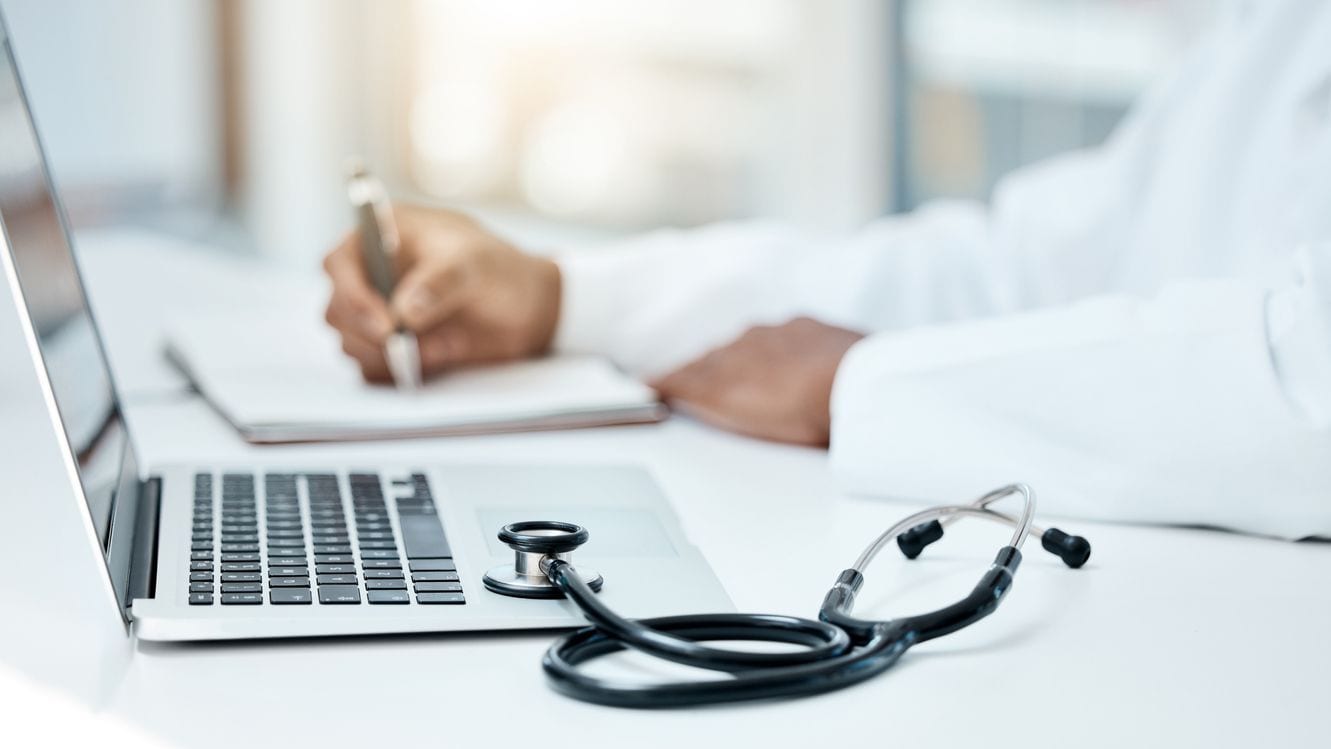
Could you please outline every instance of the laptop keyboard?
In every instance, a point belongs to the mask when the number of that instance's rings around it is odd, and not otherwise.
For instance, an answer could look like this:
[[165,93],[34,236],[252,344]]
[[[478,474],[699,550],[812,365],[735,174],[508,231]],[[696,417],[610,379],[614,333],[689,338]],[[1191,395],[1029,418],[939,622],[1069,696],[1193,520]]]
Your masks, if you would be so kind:
[[269,473],[262,476],[262,493],[253,474],[224,473],[219,476],[203,472],[195,475],[188,601],[192,605],[410,605],[465,604],[465,597],[426,477],[418,473],[390,483],[401,536],[396,531],[379,474],[349,473],[350,503],[345,502],[338,475],[326,473]]

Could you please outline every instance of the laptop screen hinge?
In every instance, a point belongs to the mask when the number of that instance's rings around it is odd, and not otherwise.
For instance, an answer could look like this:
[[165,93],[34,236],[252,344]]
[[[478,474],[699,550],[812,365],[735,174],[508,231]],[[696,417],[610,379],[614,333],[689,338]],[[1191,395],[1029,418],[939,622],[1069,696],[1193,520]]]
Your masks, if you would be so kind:
[[156,559],[158,524],[160,514],[161,478],[150,478],[142,483],[137,514],[129,581],[129,594],[126,598],[127,608],[135,598],[151,599],[155,596]]

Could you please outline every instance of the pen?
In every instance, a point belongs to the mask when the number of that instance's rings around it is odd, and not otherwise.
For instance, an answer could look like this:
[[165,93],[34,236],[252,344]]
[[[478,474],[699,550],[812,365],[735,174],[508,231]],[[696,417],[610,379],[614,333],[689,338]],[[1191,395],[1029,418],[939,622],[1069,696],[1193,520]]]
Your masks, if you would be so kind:
[[[385,300],[390,299],[397,281],[395,263],[400,244],[399,236],[385,188],[379,180],[358,163],[349,168],[347,184],[348,197],[356,213],[361,241],[362,256],[366,271],[374,287]],[[385,353],[391,377],[399,389],[414,390],[421,386],[422,378],[418,343],[415,334],[400,327],[386,340]]]

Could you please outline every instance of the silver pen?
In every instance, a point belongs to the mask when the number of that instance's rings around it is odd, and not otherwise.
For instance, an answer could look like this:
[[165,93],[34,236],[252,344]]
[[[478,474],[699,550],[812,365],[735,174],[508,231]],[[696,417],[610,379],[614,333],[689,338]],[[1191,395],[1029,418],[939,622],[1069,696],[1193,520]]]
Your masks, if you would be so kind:
[[[397,280],[396,263],[400,240],[387,192],[380,181],[372,175],[361,164],[355,163],[348,171],[347,190],[349,199],[356,213],[361,241],[362,256],[366,271],[374,287],[385,300],[391,299]],[[417,338],[415,334],[400,327],[386,340],[385,353],[390,373],[397,387],[404,390],[414,390],[420,387],[423,379]]]

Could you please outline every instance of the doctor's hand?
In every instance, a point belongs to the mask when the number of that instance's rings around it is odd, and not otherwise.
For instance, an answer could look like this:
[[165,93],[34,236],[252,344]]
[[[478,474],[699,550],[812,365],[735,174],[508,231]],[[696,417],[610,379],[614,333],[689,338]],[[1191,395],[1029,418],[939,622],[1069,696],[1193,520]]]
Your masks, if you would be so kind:
[[710,353],[653,383],[663,399],[684,411],[720,427],[761,438],[800,444],[827,446],[830,436],[830,400],[834,377],[845,352],[864,335],[800,317],[782,325],[753,327],[729,344]]
[[526,254],[465,215],[448,210],[396,205],[393,209],[400,237],[398,268],[399,282],[391,300],[384,301],[369,282],[362,257],[359,234],[355,230],[328,254],[323,265],[333,284],[325,318],[341,335],[343,350],[357,361],[366,380],[390,382],[383,344],[399,324],[418,335],[423,373],[428,376],[455,365],[522,358],[543,353],[551,344],[559,314],[561,281],[558,267],[550,260]]

